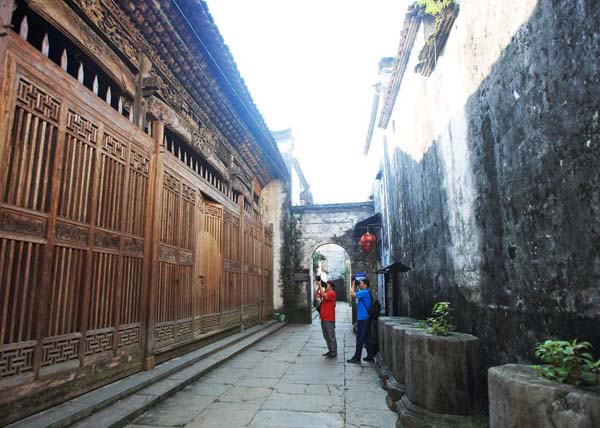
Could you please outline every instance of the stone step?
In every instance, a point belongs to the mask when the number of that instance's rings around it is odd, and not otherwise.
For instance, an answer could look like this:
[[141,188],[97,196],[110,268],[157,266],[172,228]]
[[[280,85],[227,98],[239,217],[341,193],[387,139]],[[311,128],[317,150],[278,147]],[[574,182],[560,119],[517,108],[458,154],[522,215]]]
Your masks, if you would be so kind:
[[148,371],[138,373],[85,394],[62,404],[8,425],[6,428],[63,428],[70,427],[85,428],[121,427],[152,406],[165,399],[262,339],[283,327],[285,324],[271,321],[264,325],[256,326],[214,342],[197,350],[165,362]]

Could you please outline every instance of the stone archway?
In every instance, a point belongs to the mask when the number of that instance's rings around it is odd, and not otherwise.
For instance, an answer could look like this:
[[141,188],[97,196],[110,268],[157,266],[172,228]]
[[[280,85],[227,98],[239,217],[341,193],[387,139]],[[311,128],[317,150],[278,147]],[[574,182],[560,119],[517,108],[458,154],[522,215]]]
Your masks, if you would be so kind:
[[[327,281],[332,281],[335,285],[335,290],[338,301],[348,301],[350,278],[353,271],[348,253],[345,249],[337,244],[327,243],[316,248],[311,255],[312,262],[314,270],[315,264],[319,270],[322,278],[324,276]],[[319,257],[315,257],[317,254],[322,257],[319,261]],[[311,284],[313,279],[311,274]]]
[[372,202],[313,205],[297,206],[292,208],[292,214],[296,227],[296,249],[297,253],[296,260],[300,265],[296,266],[296,270],[309,269],[311,262],[311,256],[314,250],[320,246],[330,243],[339,245],[347,251],[354,271],[364,271],[373,278],[377,269],[377,247],[367,254],[358,246],[358,240],[355,236],[354,231],[356,224],[374,215],[374,206]]
[[311,271],[312,261],[311,256],[316,249],[325,244],[336,244],[343,248],[348,254],[353,272],[365,272],[374,282],[377,269],[378,251],[378,246],[374,247],[368,255],[358,246],[358,239],[355,234],[355,227],[358,223],[374,216],[374,204],[370,202],[357,203],[331,204],[298,206],[292,207],[292,216],[295,232],[293,241],[294,249],[294,264],[296,297],[297,301],[294,309],[299,313],[292,316],[292,320],[307,322],[310,318],[310,304]]

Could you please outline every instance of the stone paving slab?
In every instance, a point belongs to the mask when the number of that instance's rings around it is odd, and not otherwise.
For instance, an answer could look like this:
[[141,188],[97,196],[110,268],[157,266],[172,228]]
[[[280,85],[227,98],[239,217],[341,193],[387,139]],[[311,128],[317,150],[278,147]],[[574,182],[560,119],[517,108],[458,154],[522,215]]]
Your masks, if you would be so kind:
[[278,410],[260,410],[257,414],[250,426],[255,428],[268,427],[276,427],[285,428],[289,427],[308,428],[333,428],[344,427],[344,421],[342,416],[338,414],[325,413],[297,412]]
[[[328,428],[347,427],[394,428],[397,415],[386,406],[386,393],[379,385],[379,380],[373,364],[364,362],[360,365],[347,364],[345,360],[351,357],[355,348],[355,336],[351,333],[349,307],[341,302],[336,309],[336,328],[339,355],[337,359],[326,359],[321,355],[326,349],[318,320],[311,325],[288,325],[265,340],[233,358],[217,369],[202,377],[156,407],[148,411],[125,428],[171,427],[176,426],[188,428],[234,427],[275,428],[313,427]],[[199,400],[197,406],[193,405],[195,399]]]

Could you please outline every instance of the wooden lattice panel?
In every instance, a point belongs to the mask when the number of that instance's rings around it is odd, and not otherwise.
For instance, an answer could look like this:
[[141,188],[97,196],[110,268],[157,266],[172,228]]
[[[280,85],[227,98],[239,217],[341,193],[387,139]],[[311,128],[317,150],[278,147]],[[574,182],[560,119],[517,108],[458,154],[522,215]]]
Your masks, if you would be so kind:
[[66,137],[62,164],[62,175],[60,179],[60,186],[58,215],[64,218],[86,223],[90,222],[91,210],[91,198],[95,161],[96,147],[98,136],[98,126],[87,118],[81,116],[70,109],[67,113]]
[[139,323],[141,320],[141,296],[143,284],[142,282],[143,274],[142,275],[143,261],[141,258],[125,256],[123,266],[123,285],[121,293],[120,306],[120,324],[128,324]]
[[126,170],[126,155],[127,145],[109,134],[105,133],[103,137],[102,152],[100,163],[100,172],[98,198],[96,220],[96,225],[107,229],[116,230],[120,230],[121,215],[123,214],[122,206],[122,202],[124,195],[124,185]]
[[141,338],[141,329],[140,324],[136,324],[124,325],[120,326],[119,330],[119,334],[117,347],[122,348],[140,344]]
[[212,314],[217,313],[221,310],[220,305],[220,294],[222,270],[222,258],[221,251],[222,247],[223,225],[223,207],[215,203],[205,202],[203,212],[203,228],[200,241],[200,274],[203,278],[201,295],[202,297],[202,314]]
[[114,324],[114,313],[113,309],[115,302],[115,291],[118,278],[118,255],[101,252],[94,252],[92,266],[92,280],[89,292],[89,317],[87,325],[89,330],[95,330],[109,327]]
[[44,338],[42,345],[42,358],[41,363],[42,367],[53,366],[75,360],[76,362],[79,358],[79,355],[81,342],[81,338],[79,332],[74,334],[56,337]]
[[0,239],[0,290],[0,344],[8,344],[26,341],[34,339],[35,315],[34,306],[37,295],[36,285],[41,281],[43,245],[34,243],[7,239]]
[[56,246],[54,251],[51,287],[48,294],[48,320],[45,324],[45,337],[59,336],[76,332],[80,329],[80,311],[73,309],[79,307],[83,293],[84,277],[86,262],[86,252],[79,249]]
[[177,245],[177,235],[179,211],[181,182],[173,175],[167,172],[165,172],[163,176],[162,207],[160,233],[160,241],[167,244],[173,245]]
[[8,345],[0,345],[0,379],[7,377],[16,376],[32,372],[33,366],[33,360],[35,345],[36,341],[31,341]]
[[84,354],[88,356],[105,353],[113,350],[114,334],[114,328],[107,328],[104,329],[89,331],[86,333]]
[[24,77],[20,77],[17,84],[13,126],[5,152],[6,166],[2,172],[2,201],[14,206],[21,207],[43,212],[48,212],[50,208],[50,194],[52,186],[52,167],[56,153],[57,126],[58,116],[61,105],[60,101]]
[[145,232],[146,219],[147,189],[149,174],[149,158],[135,147],[131,149],[129,164],[130,173],[128,187],[128,193],[129,197],[126,206],[126,211],[128,214],[125,219],[125,231],[136,236],[143,236]]

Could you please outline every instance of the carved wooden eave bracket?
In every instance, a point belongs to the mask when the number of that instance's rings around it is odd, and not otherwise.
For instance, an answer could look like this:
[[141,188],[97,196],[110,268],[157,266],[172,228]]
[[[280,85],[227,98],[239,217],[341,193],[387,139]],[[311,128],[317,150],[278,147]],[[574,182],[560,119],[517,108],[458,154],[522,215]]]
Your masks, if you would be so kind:
[[142,82],[142,94],[144,98],[148,98],[156,93],[163,85],[162,79],[160,77],[153,75],[143,77]]
[[246,199],[251,200],[251,189],[252,184],[250,179],[238,165],[233,164],[229,169],[230,184],[233,190],[244,195]]
[[214,152],[215,139],[207,128],[202,127],[199,123],[189,120],[189,117],[180,114],[174,110],[168,105],[155,96],[151,96],[148,101],[147,106],[147,111],[150,116],[163,122],[169,129],[180,137],[185,141],[215,169],[223,178],[226,182],[230,180],[230,173],[228,169],[229,163],[224,163]]

